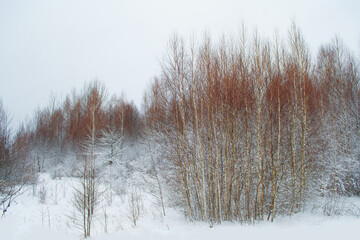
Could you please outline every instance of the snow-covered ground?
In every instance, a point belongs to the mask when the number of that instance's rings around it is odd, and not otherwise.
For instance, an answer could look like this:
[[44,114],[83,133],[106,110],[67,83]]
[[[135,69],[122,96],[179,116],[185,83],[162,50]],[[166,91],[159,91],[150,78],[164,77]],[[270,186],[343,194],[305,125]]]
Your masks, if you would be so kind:
[[[224,223],[220,225],[216,225],[211,228],[205,223],[191,223],[186,221],[180,213],[171,208],[167,208],[167,217],[162,217],[160,209],[151,203],[151,196],[143,192],[144,211],[136,227],[133,227],[128,215],[128,201],[126,195],[121,197],[115,194],[111,204],[103,196],[103,200],[98,206],[91,239],[102,240],[129,239],[214,239],[303,239],[309,240],[314,239],[359,239],[360,218],[352,216],[328,217],[314,213],[305,213],[297,214],[291,217],[278,217],[274,223],[265,221],[250,225],[235,223]],[[78,179],[71,178],[52,179],[49,174],[42,174],[39,178],[38,184],[34,187],[30,186],[25,187],[23,193],[18,197],[4,217],[0,219],[0,239],[5,240],[19,239],[28,240],[69,240],[82,238],[81,230],[74,226],[73,219],[75,215],[75,211],[72,205],[73,192]]]

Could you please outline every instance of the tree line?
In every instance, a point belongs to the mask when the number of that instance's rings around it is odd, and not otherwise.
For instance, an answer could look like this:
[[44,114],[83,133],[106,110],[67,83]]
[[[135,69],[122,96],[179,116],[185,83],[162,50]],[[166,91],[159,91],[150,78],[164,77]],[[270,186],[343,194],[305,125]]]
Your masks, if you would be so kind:
[[339,195],[359,195],[359,136],[360,116],[359,69],[355,59],[338,38],[320,48],[316,59],[312,59],[311,54],[298,27],[294,24],[290,29],[287,42],[276,37],[272,42],[261,37],[256,32],[249,38],[245,29],[237,39],[223,37],[219,42],[214,43],[210,37],[205,35],[199,45],[193,41],[187,42],[176,34],[170,38],[168,50],[162,62],[162,72],[154,81],[145,98],[145,115],[149,136],[162,146],[163,155],[172,174],[167,178],[188,219],[214,222],[229,221],[252,222],[256,220],[273,220],[276,215],[292,214],[303,210],[311,205],[321,205],[326,214],[333,214]]
[[164,201],[170,198],[172,203],[183,210],[188,219],[217,223],[224,221],[252,222],[258,220],[273,220],[276,215],[290,215],[315,205],[320,206],[326,214],[334,214],[334,207],[339,196],[360,195],[360,157],[359,153],[360,119],[359,64],[339,38],[321,46],[314,60],[298,27],[293,23],[286,41],[277,36],[271,41],[262,37],[256,32],[249,37],[245,27],[237,38],[224,37],[215,43],[206,33],[201,41],[191,40],[187,42],[180,36],[175,34],[170,38],[168,48],[161,63],[161,71],[144,95],[143,108],[141,113],[135,105],[115,96],[108,98],[105,86],[97,81],[85,85],[80,93],[74,91],[61,102],[53,98],[46,108],[37,110],[32,120],[20,126],[13,135],[10,131],[8,115],[0,104],[0,171],[1,182],[0,189],[4,194],[14,183],[35,181],[36,173],[64,163],[65,156],[73,156],[74,161],[82,159],[85,154],[89,160],[84,166],[92,166],[81,174],[84,192],[80,191],[77,203],[81,205],[91,195],[84,195],[94,178],[95,164],[95,145],[104,145],[104,141],[111,145],[108,160],[114,162],[113,145],[121,144],[118,137],[109,142],[112,136],[120,136],[126,140],[140,142],[148,146],[147,160],[153,168],[149,172],[156,181],[165,215]]

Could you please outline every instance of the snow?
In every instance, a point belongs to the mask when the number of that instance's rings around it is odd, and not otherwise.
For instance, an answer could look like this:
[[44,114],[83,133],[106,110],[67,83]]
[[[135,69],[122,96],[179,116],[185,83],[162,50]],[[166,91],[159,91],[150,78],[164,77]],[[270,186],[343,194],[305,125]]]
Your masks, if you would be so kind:
[[[90,239],[98,240],[137,239],[175,239],[204,239],[208,240],[217,239],[304,239],[308,240],[313,239],[340,239],[346,237],[346,239],[358,239],[358,228],[360,224],[360,218],[353,216],[336,216],[330,217],[312,212],[296,214],[291,217],[277,217],[273,223],[265,221],[256,223],[252,225],[226,222],[222,224],[211,227],[207,224],[199,222],[195,223],[188,222],[181,213],[172,208],[167,208],[167,217],[162,217],[160,209],[152,204],[151,196],[142,191],[145,211],[135,228],[127,216],[127,195],[120,196],[115,194],[111,204],[103,200],[97,209],[92,235]],[[82,231],[75,227],[72,221],[74,214],[74,209],[72,205],[73,189],[79,180],[72,178],[52,179],[49,174],[41,174],[36,186],[26,186],[22,194],[18,197],[4,217],[0,219],[0,239],[9,240],[49,240],[64,240],[82,239]],[[45,192],[45,201],[41,202],[40,192]],[[352,201],[359,203],[359,199],[355,197]],[[104,221],[105,212],[107,217],[107,225]]]

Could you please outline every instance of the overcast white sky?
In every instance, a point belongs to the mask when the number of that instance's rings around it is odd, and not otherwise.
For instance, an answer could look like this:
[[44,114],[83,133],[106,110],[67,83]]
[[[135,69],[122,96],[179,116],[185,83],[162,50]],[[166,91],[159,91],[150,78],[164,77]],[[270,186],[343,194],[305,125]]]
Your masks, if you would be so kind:
[[279,0],[275,1],[265,0],[217,0],[154,0],[127,0],[0,0],[0,97],[7,109],[13,116],[13,125],[16,125],[27,116],[31,117],[36,108],[46,106],[52,92],[60,98],[65,96],[74,88],[81,89],[84,83],[96,79],[105,83],[110,95],[124,92],[128,100],[132,100],[140,107],[143,93],[152,78],[159,73],[159,61],[164,53],[169,36],[175,32],[186,35],[192,32],[199,36],[206,30],[215,36],[228,33],[236,33],[243,21],[249,29],[256,26],[259,32],[271,37],[276,27],[282,36],[286,34],[292,19],[296,20],[313,52],[323,43],[329,42],[336,34],[341,36],[346,44],[359,57],[360,42],[360,0],[305,0],[299,1]]

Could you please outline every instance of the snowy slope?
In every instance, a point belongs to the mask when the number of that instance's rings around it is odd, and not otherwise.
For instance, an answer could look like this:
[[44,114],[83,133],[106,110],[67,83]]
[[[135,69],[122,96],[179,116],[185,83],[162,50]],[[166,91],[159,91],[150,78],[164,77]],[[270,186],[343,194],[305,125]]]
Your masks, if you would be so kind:
[[[254,225],[242,225],[238,223],[224,223],[210,228],[208,224],[202,223],[188,223],[179,212],[167,207],[167,216],[162,218],[159,208],[154,206],[151,201],[151,197],[143,193],[144,212],[135,228],[128,217],[127,204],[127,196],[115,196],[111,204],[103,200],[98,207],[91,239],[104,240],[127,239],[244,239],[335,239],[345,238],[350,239],[358,239],[358,228],[360,224],[360,218],[348,216],[334,217],[328,217],[313,213],[303,213],[288,217],[278,217],[274,223],[266,222],[260,222]],[[40,240],[50,239],[54,240],[61,239],[69,240],[82,238],[82,232],[73,224],[74,210],[72,205],[73,189],[76,185],[78,179],[72,178],[52,179],[49,174],[42,174],[39,178],[38,184],[34,187],[30,186],[25,187],[23,193],[15,201],[4,218],[0,219],[0,239],[9,240],[13,239]]]

